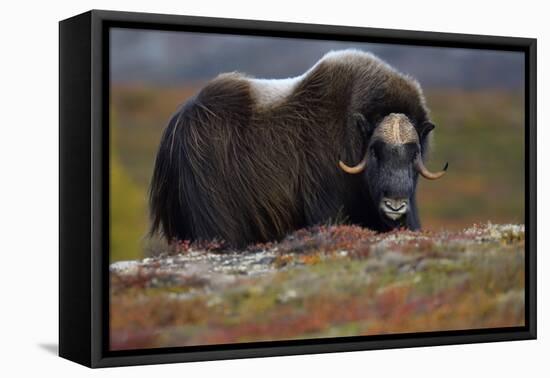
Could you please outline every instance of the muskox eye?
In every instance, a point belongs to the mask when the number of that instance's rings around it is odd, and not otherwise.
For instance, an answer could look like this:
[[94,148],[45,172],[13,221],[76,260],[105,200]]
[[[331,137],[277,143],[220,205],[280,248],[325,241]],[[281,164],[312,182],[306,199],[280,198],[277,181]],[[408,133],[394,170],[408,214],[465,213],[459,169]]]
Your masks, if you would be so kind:
[[376,142],[372,145],[371,152],[371,156],[375,158],[376,159],[380,159],[382,155],[382,144],[378,142]]
[[420,154],[421,153],[419,147],[416,143],[406,143],[405,146],[408,156],[413,160],[415,160]]
[[378,155],[375,149],[373,148],[372,147],[370,153],[371,157],[372,157],[376,159],[378,158]]

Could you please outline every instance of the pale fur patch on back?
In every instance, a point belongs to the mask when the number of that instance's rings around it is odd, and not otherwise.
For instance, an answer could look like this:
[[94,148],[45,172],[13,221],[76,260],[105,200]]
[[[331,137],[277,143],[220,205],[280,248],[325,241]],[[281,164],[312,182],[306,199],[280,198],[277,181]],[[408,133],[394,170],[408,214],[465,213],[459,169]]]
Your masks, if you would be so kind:
[[293,91],[302,79],[304,75],[301,75],[296,77],[283,79],[258,79],[252,78],[248,79],[250,84],[251,94],[257,106],[261,108],[270,107],[282,103]]

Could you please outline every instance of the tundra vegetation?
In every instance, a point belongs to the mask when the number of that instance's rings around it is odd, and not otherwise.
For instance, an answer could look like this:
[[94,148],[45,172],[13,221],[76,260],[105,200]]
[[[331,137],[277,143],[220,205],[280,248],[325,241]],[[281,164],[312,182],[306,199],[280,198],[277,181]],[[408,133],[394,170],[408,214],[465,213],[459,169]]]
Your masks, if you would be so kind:
[[296,231],[280,242],[254,245],[243,251],[230,250],[220,242],[183,242],[159,248],[160,255],[139,260],[118,262],[111,265],[110,344],[114,350],[128,349],[330,337],[520,326],[524,325],[524,230],[523,226],[483,224],[452,232],[414,232],[403,230],[379,233],[355,226],[322,226]]

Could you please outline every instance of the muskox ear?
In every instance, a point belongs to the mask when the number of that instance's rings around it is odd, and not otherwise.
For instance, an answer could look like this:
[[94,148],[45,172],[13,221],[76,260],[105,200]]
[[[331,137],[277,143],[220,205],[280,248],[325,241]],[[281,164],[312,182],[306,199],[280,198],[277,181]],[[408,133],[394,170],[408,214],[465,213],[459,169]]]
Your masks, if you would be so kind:
[[354,112],[349,116],[348,123],[348,129],[353,128],[357,128],[361,133],[363,140],[368,140],[372,134],[373,130],[370,123],[366,120],[365,116],[359,112]]
[[427,136],[435,127],[435,126],[432,122],[428,121],[424,121],[418,128],[418,133],[421,140]]
[[372,134],[373,130],[369,123],[366,119],[364,115],[358,112],[348,114],[344,128],[344,144],[340,146],[341,150],[340,150],[338,158],[344,162],[353,161],[360,158],[366,149],[369,139]]

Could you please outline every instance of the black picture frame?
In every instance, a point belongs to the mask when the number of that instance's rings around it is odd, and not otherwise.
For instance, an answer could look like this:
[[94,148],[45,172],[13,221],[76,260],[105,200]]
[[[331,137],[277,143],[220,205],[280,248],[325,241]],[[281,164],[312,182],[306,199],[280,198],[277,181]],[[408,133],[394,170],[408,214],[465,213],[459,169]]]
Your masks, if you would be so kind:
[[[59,356],[90,367],[99,367],[255,357],[395,348],[532,339],[536,338],[536,60],[536,39],[335,26],[122,12],[93,10],[59,22],[59,126],[60,186],[59,265]],[[109,129],[109,47],[108,30],[112,27],[209,32],[254,35],[410,44],[414,45],[519,51],[525,54],[525,127],[526,158],[525,162],[526,192],[525,204],[526,250],[525,327],[435,332],[306,340],[261,342],[240,344],[118,351],[108,351],[109,301],[108,297],[109,215],[108,203],[109,163],[108,159]]]

